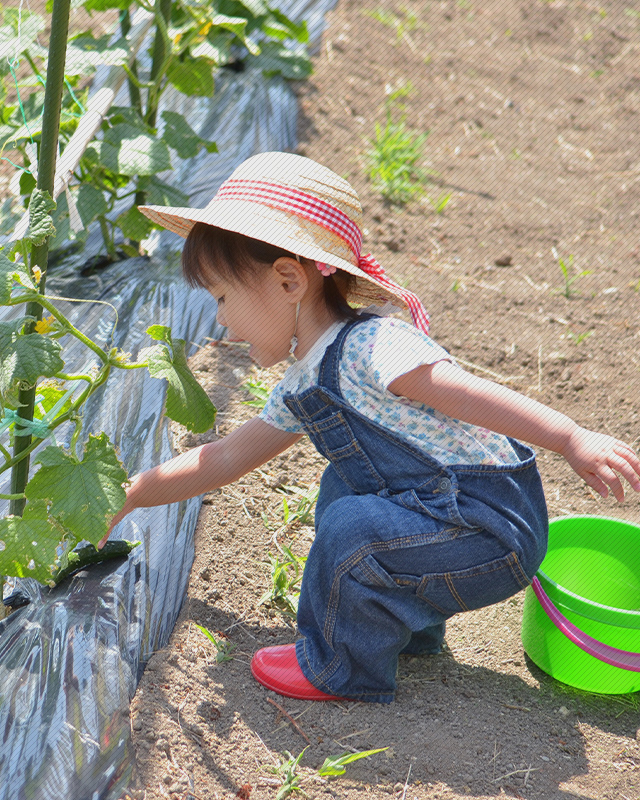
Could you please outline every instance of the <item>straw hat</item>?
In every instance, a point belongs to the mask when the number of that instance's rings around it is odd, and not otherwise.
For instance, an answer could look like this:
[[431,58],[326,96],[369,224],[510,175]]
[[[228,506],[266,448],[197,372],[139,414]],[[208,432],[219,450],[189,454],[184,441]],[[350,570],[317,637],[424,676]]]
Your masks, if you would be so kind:
[[139,210],[154,222],[186,238],[196,222],[201,222],[263,241],[303,257],[344,270],[357,278],[355,289],[346,300],[358,304],[400,302],[411,309],[415,296],[390,280],[372,256],[361,256],[362,232],[362,208],[357,193],[348,182],[329,169],[306,157],[284,152],[268,152],[252,156],[242,163],[222,185],[206,207],[197,209],[160,206],[140,206]]

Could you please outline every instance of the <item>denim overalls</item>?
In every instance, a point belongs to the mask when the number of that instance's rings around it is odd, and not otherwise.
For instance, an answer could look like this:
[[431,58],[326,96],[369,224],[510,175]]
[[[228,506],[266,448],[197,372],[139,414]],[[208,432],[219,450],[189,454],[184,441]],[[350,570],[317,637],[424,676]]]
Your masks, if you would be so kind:
[[339,363],[345,339],[354,326],[371,317],[364,314],[362,319],[344,325],[322,359],[317,386],[284,397],[285,404],[302,425],[319,452],[331,462],[322,476],[315,517],[316,535],[304,570],[297,621],[302,638],[296,642],[296,658],[306,678],[322,691],[363,701],[389,703],[393,699],[399,653],[438,653],[443,642],[446,619],[459,612],[482,607],[507,599],[527,586],[544,558],[549,518],[533,450],[513,439],[509,440],[521,461],[510,465],[444,465],[354,409],[344,400],[339,387]]

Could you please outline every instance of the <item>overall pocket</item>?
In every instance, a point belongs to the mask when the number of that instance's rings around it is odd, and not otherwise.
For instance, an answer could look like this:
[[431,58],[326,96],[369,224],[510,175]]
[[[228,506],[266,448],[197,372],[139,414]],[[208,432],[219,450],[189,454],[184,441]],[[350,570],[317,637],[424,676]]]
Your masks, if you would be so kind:
[[421,576],[388,572],[372,554],[365,556],[349,572],[360,584],[387,589],[403,589],[423,600],[445,617],[449,617],[461,612],[485,607],[507,599],[527,587],[531,582],[521,567],[517,554],[512,551],[503,556],[466,569],[426,574]]
[[527,587],[530,581],[521,566],[517,554],[512,551],[503,556],[467,569],[423,576],[417,589],[417,595],[448,617],[460,612],[486,607],[502,601],[516,594]]

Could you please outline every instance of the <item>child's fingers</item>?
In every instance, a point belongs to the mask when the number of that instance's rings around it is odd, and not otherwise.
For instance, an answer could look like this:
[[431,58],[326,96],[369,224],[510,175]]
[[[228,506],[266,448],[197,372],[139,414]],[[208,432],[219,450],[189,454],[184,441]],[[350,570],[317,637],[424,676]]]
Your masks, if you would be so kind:
[[621,503],[624,499],[624,489],[618,476],[610,466],[603,466],[599,471],[598,476],[604,483],[608,485],[616,498]]
[[635,491],[640,491],[640,479],[638,471],[630,460],[620,456],[616,456],[608,458],[608,464],[610,467],[618,472],[625,478]]
[[630,446],[626,445],[623,447],[616,446],[613,451],[621,457],[624,458],[638,476],[640,476],[640,459],[634,450]]
[[600,495],[604,498],[608,498],[609,490],[605,482],[601,480],[598,476],[592,473],[588,473],[582,476],[585,482]]

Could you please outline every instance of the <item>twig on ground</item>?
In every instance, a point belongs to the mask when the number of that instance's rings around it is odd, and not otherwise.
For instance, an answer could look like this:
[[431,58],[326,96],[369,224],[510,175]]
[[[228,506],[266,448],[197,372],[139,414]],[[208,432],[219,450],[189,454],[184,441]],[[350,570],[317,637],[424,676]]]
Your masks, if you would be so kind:
[[518,769],[501,776],[492,782],[496,783],[506,778],[520,774],[525,773],[526,775],[525,784],[531,771],[537,771],[541,768],[532,768],[531,765],[527,768],[523,769]]
[[305,740],[309,744],[311,744],[310,740],[306,734],[291,715],[278,703],[271,698],[267,698],[268,702],[275,706],[291,723],[294,727],[300,734]]
[[355,754],[359,752],[357,749],[352,747],[348,745],[343,744],[339,741],[335,739],[334,738],[333,742],[340,747],[350,752]]
[[403,790],[403,792],[401,800],[405,800],[410,776],[412,769],[412,764],[410,764],[409,767],[407,776]]

